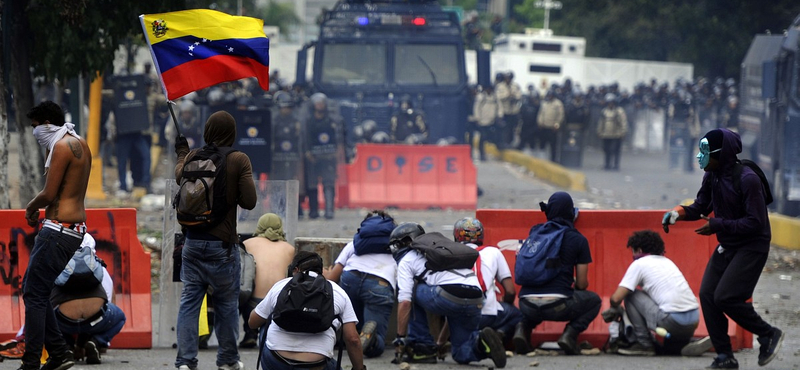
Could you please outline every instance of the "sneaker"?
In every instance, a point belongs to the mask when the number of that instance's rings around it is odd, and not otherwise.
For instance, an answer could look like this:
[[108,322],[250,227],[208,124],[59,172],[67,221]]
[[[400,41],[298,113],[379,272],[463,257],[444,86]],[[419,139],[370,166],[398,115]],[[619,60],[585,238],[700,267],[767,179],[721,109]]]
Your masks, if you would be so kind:
[[178,370],[195,370],[198,368],[194,367],[190,367],[189,365],[182,365],[178,367]]
[[239,344],[239,348],[255,348],[257,345],[257,338],[247,334],[246,333],[243,339]]
[[4,358],[15,359],[21,359],[25,352],[25,342],[16,342],[16,345],[4,350],[0,351],[0,357]]
[[407,354],[403,360],[410,363],[428,363],[433,364],[437,363],[437,346],[433,345],[416,344],[416,343],[409,348],[406,348]]
[[364,325],[361,332],[360,337],[361,344],[362,348],[362,352],[365,353],[370,349],[374,347],[377,341],[377,336],[375,335],[375,331],[377,327],[377,323],[374,321],[367,321]]
[[739,367],[738,361],[733,357],[722,354],[717,356],[714,360],[710,366],[706,367],[706,369],[738,369]]
[[772,335],[765,337],[759,337],[758,341],[760,344],[760,350],[758,358],[758,366],[764,366],[774,359],[777,354],[777,352],[780,348],[785,335],[779,328],[773,328],[773,332]]
[[617,352],[622,355],[637,356],[655,356],[655,349],[652,347],[646,347],[640,343],[636,343],[628,348],[618,348]]
[[218,370],[244,370],[244,366],[243,362],[239,361],[236,361],[238,362],[232,364],[224,365],[218,367]]
[[74,366],[73,354],[71,350],[67,350],[65,353],[58,355],[51,355],[48,359],[44,365],[42,365],[41,370],[65,370],[70,368]]
[[83,347],[86,360],[86,364],[101,364],[101,356],[97,344],[92,340],[90,340],[85,343]]
[[694,357],[700,356],[714,347],[709,336],[703,338],[696,341],[691,342],[684,346],[681,350],[681,356]]
[[479,332],[479,348],[480,352],[491,358],[497,368],[504,368],[507,360],[504,347],[502,341],[493,329],[486,327]]
[[16,347],[16,346],[18,342],[16,339],[11,339],[1,342],[0,343],[0,351],[3,351],[12,348]]

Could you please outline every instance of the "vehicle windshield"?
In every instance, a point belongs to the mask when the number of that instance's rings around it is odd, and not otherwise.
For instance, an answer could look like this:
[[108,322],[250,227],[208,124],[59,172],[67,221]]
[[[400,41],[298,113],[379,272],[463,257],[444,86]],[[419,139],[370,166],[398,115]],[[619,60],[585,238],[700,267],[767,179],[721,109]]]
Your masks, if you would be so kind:
[[459,65],[456,45],[439,44],[435,45],[427,44],[397,44],[395,48],[394,62],[395,70],[395,80],[398,85],[431,85],[435,86],[459,84]]
[[[459,65],[458,49],[456,45],[438,44],[396,44],[394,48],[394,82],[400,86],[450,86],[457,85],[461,82]],[[387,71],[387,44],[324,44],[320,82],[324,84],[345,85],[380,85],[388,82]]]
[[348,85],[381,84],[386,83],[386,46],[382,44],[325,44],[324,49],[324,57],[322,63],[322,73],[321,82],[327,84],[344,84]]

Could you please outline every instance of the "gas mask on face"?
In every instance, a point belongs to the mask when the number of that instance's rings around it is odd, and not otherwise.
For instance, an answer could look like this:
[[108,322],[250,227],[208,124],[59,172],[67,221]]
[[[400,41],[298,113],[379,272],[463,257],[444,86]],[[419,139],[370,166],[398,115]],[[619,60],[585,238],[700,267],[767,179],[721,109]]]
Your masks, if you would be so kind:
[[717,152],[721,151],[721,148],[711,151],[707,138],[701,138],[699,145],[699,151],[696,157],[698,159],[699,165],[701,169],[705,169],[708,165],[710,160],[710,155]]

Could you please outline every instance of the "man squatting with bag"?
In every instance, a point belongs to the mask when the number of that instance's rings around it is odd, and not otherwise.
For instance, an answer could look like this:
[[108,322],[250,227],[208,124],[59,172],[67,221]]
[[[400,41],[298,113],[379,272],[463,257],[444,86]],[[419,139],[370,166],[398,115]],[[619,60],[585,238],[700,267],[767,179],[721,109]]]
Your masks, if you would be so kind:
[[[256,329],[266,325],[266,337],[263,350],[258,358],[265,368],[271,370],[290,370],[294,369],[323,370],[338,370],[340,366],[339,360],[334,360],[333,351],[337,336],[336,331],[339,323],[353,370],[366,370],[363,360],[360,337],[356,328],[357,318],[346,292],[336,284],[329,282],[322,276],[323,262],[321,257],[315,253],[307,251],[298,251],[288,269],[291,276],[276,283],[250,315],[249,324],[251,328]],[[307,310],[303,308],[314,305],[315,310]]]
[[[478,256],[477,251],[447,238],[439,233],[428,233],[417,223],[410,222],[401,224],[390,235],[390,247],[395,260],[398,264],[398,303],[397,336],[393,343],[397,349],[408,351],[406,362],[436,363],[438,349],[430,333],[426,312],[447,317],[449,324],[453,360],[461,364],[479,361],[485,358],[491,358],[497,368],[503,368],[506,364],[506,356],[501,339],[494,330],[489,327],[479,330],[483,294],[475,274],[471,269]],[[456,260],[450,260],[450,256],[458,256]],[[445,250],[441,255],[435,252]]]

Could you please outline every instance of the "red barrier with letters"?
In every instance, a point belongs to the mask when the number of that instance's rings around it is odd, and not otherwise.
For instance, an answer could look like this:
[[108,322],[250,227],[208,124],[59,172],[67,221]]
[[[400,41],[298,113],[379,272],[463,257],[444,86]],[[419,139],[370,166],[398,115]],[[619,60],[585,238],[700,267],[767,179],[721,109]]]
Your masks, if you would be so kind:
[[349,207],[380,208],[394,207],[404,209],[450,208],[457,209],[475,209],[477,202],[477,174],[471,159],[471,148],[467,145],[436,146],[432,145],[385,145],[366,144],[357,146],[357,157],[347,168],[348,190],[346,199]]
[[[86,222],[88,231],[97,241],[97,254],[106,262],[108,271],[114,281],[115,303],[126,315],[126,323],[122,330],[112,341],[112,348],[152,348],[151,288],[150,283],[151,260],[150,255],[144,251],[138,239],[135,209],[88,209]],[[0,286],[0,333],[0,340],[13,338],[24,323],[25,310],[22,298],[22,280],[29,261],[30,252],[34,243],[34,238],[38,230],[27,225],[24,210],[0,210],[0,272],[3,280]],[[44,217],[43,211],[39,217]]]
[[[666,256],[676,264],[685,276],[693,292],[698,295],[703,274],[708,261],[718,244],[715,236],[701,236],[694,232],[704,221],[680,222],[670,227],[670,233],[664,233],[660,222],[665,211],[614,211],[582,210],[575,224],[576,228],[588,239],[593,261],[589,266],[589,290],[598,293],[603,303],[601,311],[609,307],[609,297],[613,294],[632,260],[632,252],[626,247],[629,236],[635,231],[649,229],[659,232],[665,242]],[[500,241],[510,239],[525,239],[533,225],[547,221],[544,213],[537,210],[504,210],[480,209],[475,214],[485,227],[484,245],[497,245]],[[609,337],[608,326],[599,314],[587,330],[579,336],[579,341],[588,340],[596,347],[602,346]],[[565,323],[555,322],[544,322],[533,331],[532,340],[534,345],[547,341],[556,341],[563,331]],[[752,335],[730,320],[729,332],[734,350],[752,347]],[[514,251],[504,250],[504,255],[513,274],[516,257]],[[695,337],[703,337],[708,335],[701,313],[700,325],[695,332]]]

